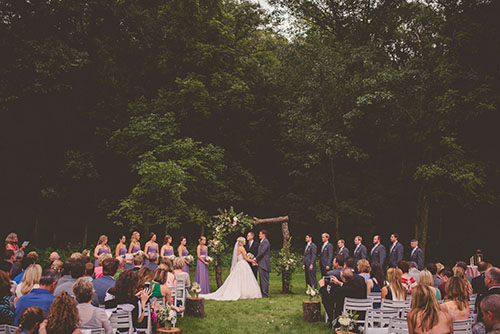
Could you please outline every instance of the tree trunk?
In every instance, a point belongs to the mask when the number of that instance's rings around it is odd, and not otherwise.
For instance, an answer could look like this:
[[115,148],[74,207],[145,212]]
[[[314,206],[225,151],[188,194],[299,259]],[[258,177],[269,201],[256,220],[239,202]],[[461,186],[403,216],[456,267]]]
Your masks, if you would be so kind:
[[336,185],[336,180],[335,167],[333,158],[330,159],[331,169],[331,185],[332,189],[333,207],[334,212],[335,228],[335,236],[336,240],[340,240],[340,231],[339,233],[340,221],[339,208],[337,192]]
[[303,304],[303,320],[305,321],[312,322],[316,322],[321,320],[321,305],[319,301],[304,301]]
[[86,247],[87,246],[88,238],[88,229],[89,223],[87,222],[85,223],[84,232],[83,243],[83,247]]
[[223,283],[222,278],[222,274],[221,263],[220,265],[221,260],[219,257],[217,260],[217,264],[215,270],[215,275],[217,287],[218,289]]
[[430,203],[429,198],[423,186],[421,186],[418,197],[417,210],[417,225],[416,230],[417,234],[417,238],[419,241],[419,245],[422,250],[424,254],[424,263],[425,261],[427,244],[428,242],[429,216],[429,209]]

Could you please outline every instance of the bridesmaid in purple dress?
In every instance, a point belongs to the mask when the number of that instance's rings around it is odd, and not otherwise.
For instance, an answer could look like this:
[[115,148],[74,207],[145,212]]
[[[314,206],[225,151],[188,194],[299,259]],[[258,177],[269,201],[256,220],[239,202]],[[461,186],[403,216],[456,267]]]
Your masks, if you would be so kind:
[[141,251],[140,243],[139,238],[140,240],[140,233],[136,231],[135,230],[132,234],[131,239],[130,246],[129,244],[129,249],[128,253],[133,254],[137,253],[137,252]]
[[124,235],[122,235],[116,247],[115,252],[115,257],[122,256],[124,256],[127,252],[126,243],[125,245],[126,240],[126,236]]
[[161,249],[160,253],[162,257],[171,259],[172,261],[174,260],[170,257],[174,255],[174,250],[172,246],[171,247],[172,237],[169,235],[165,235],[164,242],[164,244]]
[[95,267],[99,266],[98,265],[98,261],[97,259],[101,254],[106,253],[111,254],[111,251],[108,245],[107,246],[108,238],[106,235],[101,235],[98,240],[98,243],[94,251],[95,263]]
[[201,236],[199,240],[199,244],[197,247],[197,262],[195,274],[195,282],[199,283],[201,290],[201,294],[206,294],[210,293],[209,279],[208,266],[208,261],[205,260],[208,255],[208,248],[206,245],[206,237]]
[[145,243],[144,252],[146,255],[145,264],[148,264],[149,262],[149,255],[152,253],[154,253],[158,254],[158,245],[156,242],[156,238],[157,238],[155,233],[151,232],[149,236],[149,241]]
[[189,265],[190,263],[185,257],[189,255],[189,253],[186,247],[186,245],[187,241],[185,237],[181,236],[181,242],[178,248],[178,256],[184,259],[185,265],[183,269],[183,271],[189,274]]

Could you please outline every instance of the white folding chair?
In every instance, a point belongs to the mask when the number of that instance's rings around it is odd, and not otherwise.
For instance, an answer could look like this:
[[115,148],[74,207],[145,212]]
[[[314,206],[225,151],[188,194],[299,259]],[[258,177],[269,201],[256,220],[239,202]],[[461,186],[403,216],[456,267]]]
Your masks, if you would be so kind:
[[397,301],[385,299],[382,299],[382,302],[381,307],[384,308],[394,308],[396,309],[409,308],[411,304],[411,300]]
[[0,325],[0,334],[8,334],[8,325]]
[[456,334],[472,334],[472,319],[467,319],[469,320],[458,321],[454,321],[453,324],[453,332]]
[[81,329],[79,330],[83,333],[81,334],[105,334],[104,328],[99,328],[101,329]]
[[372,300],[372,304],[379,303],[381,303],[381,292],[371,292],[367,294],[367,298],[371,300]]
[[394,309],[369,309],[366,314],[365,323],[365,328],[364,333],[366,334],[370,332],[370,329],[377,328],[385,328],[389,326],[390,319],[393,318],[398,317],[398,310]]
[[407,321],[406,319],[396,318],[391,318],[389,324],[388,334],[407,334],[409,333],[408,328]]
[[[360,312],[365,312],[373,307],[373,304],[371,299],[360,299],[345,297],[344,302],[343,310],[344,312],[348,310]],[[365,322],[364,316],[363,319],[359,319],[354,322],[359,326],[364,326]]]
[[133,327],[132,316],[131,312],[118,312],[116,313],[112,313],[112,314],[109,319],[111,327],[117,332],[119,333],[118,329],[128,328],[128,334],[132,334],[134,330]]
[[152,326],[151,311],[151,307],[150,303],[147,303],[144,310],[143,309],[144,315],[144,319],[146,319],[147,323],[147,327],[145,328],[138,328],[135,330],[139,333],[152,334]]
[[13,326],[9,326],[11,325],[7,326],[7,333],[10,334],[15,334],[15,333],[18,328],[19,327]]
[[473,313],[474,313],[476,308],[477,294],[471,294],[469,297],[469,304],[470,312]]
[[[175,306],[179,307],[181,306],[186,307],[186,288],[185,281],[181,280],[178,280],[177,282],[175,296]],[[184,313],[185,312],[181,312],[181,316],[183,317]]]

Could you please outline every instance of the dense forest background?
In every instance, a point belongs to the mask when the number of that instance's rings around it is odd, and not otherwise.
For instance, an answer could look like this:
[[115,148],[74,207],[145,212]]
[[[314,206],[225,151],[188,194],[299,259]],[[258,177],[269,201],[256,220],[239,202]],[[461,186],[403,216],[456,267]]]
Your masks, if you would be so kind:
[[[96,0],[32,1],[6,0],[0,1],[0,182],[2,235],[13,231],[39,245],[55,245],[70,242],[92,243],[104,232],[113,240],[133,229],[161,234],[187,235],[193,243],[217,209],[232,206],[257,218],[290,215],[294,247],[302,246],[303,233],[313,233],[317,242],[322,231],[345,238],[352,250],[352,238],[360,233],[370,245],[373,234],[378,232],[386,245],[391,232],[398,232],[409,254],[408,241],[415,236],[424,244],[427,260],[467,259],[480,247],[489,261],[499,261],[500,131],[500,2],[483,0],[374,1],[362,0],[269,0],[275,11],[271,13],[248,1],[222,0]],[[281,235],[278,226],[270,226],[272,246],[279,247]]]

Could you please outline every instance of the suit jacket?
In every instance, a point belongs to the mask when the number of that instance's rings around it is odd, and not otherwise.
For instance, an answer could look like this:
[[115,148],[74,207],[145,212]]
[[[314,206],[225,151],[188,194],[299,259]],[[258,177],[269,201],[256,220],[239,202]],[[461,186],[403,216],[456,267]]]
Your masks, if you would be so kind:
[[257,256],[255,258],[260,268],[261,269],[267,272],[271,272],[270,263],[270,243],[268,239],[264,238],[260,243]]
[[418,270],[422,270],[423,268],[423,251],[419,248],[417,247],[414,252],[412,249],[412,252],[410,256],[410,261],[414,261],[417,265]]
[[391,245],[389,256],[389,260],[388,263],[389,267],[393,267],[396,268],[398,264],[403,258],[404,249],[402,244],[398,241],[397,240],[396,245],[393,246]]
[[252,245],[250,248],[250,242],[246,241],[248,242],[244,246],[247,253],[251,253],[255,256],[254,257],[258,254],[258,250],[260,243],[259,241],[254,240],[252,241]]
[[321,246],[322,248],[320,255],[320,267],[324,267],[329,266],[331,269],[333,262],[333,254],[334,250],[333,246],[329,241],[326,246],[323,249],[323,245]]
[[345,259],[349,257],[349,250],[348,248],[344,246],[342,250],[339,249],[339,251],[338,255],[342,256]]
[[382,267],[384,267],[386,255],[386,251],[385,246],[380,243],[376,246],[373,247],[371,251],[371,263],[378,263],[382,265]]
[[480,304],[483,299],[491,295],[496,295],[494,294],[500,295],[500,286],[496,286],[498,287],[493,287],[489,289],[486,287],[487,290],[486,291],[482,297],[477,299],[478,311],[478,316],[477,320],[478,322],[482,322],[483,318],[482,312],[480,309]]
[[472,279],[472,283],[473,293],[477,293],[478,295],[479,296],[484,295],[487,291],[488,290],[486,286],[484,281],[485,279],[485,273],[481,273],[480,275]]
[[362,244],[360,244],[359,247],[355,248],[353,255],[354,259],[356,263],[360,260],[363,259],[367,259],[367,247]]
[[312,243],[308,246],[306,246],[304,254],[304,262],[303,262],[307,269],[311,264],[315,268],[315,262],[317,254],[317,247],[314,243],[310,242]]
[[327,284],[319,290],[323,298],[331,301],[325,305],[335,305],[335,312],[333,315],[333,319],[340,315],[343,309],[344,302],[344,298],[347,297],[361,299],[366,299],[367,294],[366,287],[365,279],[357,274],[354,274],[353,280],[344,284],[341,286],[337,286],[334,284]]

